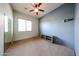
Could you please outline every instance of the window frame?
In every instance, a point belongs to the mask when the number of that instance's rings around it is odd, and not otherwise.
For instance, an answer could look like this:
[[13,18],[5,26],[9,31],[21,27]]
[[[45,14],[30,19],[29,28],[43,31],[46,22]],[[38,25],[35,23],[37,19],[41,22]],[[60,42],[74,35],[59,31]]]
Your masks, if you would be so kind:
[[[27,20],[20,18],[19,17],[18,22],[18,32],[31,32],[32,30],[32,21],[31,20]],[[25,28],[25,31],[20,31],[19,29],[19,19],[23,20],[25,20],[25,26],[24,24]],[[30,21],[31,23],[31,30],[27,30],[27,21]]]
[[[32,30],[32,21],[30,20],[26,20],[26,31],[27,31],[31,32]],[[31,30],[27,30],[27,21],[30,21],[31,22],[30,26],[31,24]]]
[[[20,21],[24,20],[22,21],[26,21],[23,19],[18,19],[18,28],[18,32],[25,32],[26,30],[26,28],[22,30],[20,26],[21,26],[23,25],[19,25],[20,23]],[[25,28],[25,25],[24,26]]]

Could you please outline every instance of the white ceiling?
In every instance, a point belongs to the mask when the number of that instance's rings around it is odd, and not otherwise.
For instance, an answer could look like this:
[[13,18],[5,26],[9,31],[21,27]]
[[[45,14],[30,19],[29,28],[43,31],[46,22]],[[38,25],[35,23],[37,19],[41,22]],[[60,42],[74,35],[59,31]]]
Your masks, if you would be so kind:
[[[37,14],[36,16],[35,12],[29,12],[29,10],[33,9],[32,5],[31,4],[33,3],[12,3],[11,5],[13,9],[19,12],[27,14],[34,17],[39,18],[54,10],[63,4],[64,3],[44,3],[39,7],[41,8],[46,11],[42,12],[39,12],[38,16]],[[26,8],[28,9],[25,9]]]

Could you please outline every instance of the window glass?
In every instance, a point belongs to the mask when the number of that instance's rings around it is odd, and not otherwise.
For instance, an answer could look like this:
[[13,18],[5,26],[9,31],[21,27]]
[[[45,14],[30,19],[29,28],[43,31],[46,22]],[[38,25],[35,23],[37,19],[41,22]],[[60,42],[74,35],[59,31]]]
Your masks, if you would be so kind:
[[26,21],[26,30],[28,31],[32,31],[32,21]]
[[18,31],[26,31],[25,25],[26,21],[22,19],[18,19]]
[[32,21],[22,19],[18,19],[18,31],[32,31]]

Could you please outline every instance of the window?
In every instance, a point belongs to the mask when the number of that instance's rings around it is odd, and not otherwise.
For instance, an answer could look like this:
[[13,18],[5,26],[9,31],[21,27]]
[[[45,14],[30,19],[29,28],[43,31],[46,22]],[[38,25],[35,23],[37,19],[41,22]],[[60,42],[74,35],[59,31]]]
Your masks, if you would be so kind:
[[25,26],[25,20],[21,19],[19,19],[18,22],[18,31],[26,31]]
[[27,20],[22,19],[18,19],[18,31],[32,31],[32,22]]
[[8,18],[9,17],[5,16],[5,32],[8,32]]
[[32,22],[27,20],[26,23],[26,31],[32,31]]

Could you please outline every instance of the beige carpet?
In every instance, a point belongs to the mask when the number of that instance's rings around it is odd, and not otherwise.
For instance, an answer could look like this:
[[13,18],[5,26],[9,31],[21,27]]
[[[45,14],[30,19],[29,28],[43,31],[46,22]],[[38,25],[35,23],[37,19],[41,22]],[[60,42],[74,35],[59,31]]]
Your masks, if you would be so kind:
[[66,47],[54,44],[53,45],[50,41],[42,39],[38,39],[36,40],[31,40],[27,41],[19,42],[14,43],[14,45],[12,45],[7,49],[6,54],[8,56],[74,56],[74,50]]

